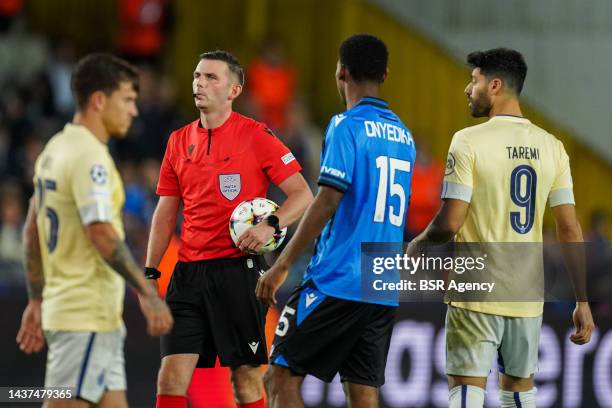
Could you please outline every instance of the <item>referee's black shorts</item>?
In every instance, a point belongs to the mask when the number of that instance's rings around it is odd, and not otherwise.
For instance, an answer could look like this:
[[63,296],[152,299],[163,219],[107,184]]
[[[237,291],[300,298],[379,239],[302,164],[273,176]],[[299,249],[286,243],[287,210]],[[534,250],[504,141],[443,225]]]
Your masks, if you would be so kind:
[[249,256],[244,258],[222,259],[177,263],[168,287],[166,300],[174,319],[174,326],[170,333],[161,337],[161,357],[173,354],[192,353],[200,354],[197,367],[204,368],[214,367],[217,355],[222,366],[236,367],[242,365],[258,365],[267,363],[267,352],[265,336],[265,320],[267,308],[256,299],[255,290],[258,278],[269,267],[262,256]]

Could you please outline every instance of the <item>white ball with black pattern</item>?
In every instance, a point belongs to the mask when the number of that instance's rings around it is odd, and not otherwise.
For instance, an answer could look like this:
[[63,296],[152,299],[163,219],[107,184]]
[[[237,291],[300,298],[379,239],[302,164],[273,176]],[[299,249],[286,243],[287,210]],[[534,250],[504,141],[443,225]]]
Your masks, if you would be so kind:
[[[279,207],[276,203],[266,198],[255,198],[255,199],[243,201],[235,208],[230,218],[229,225],[229,229],[232,240],[236,244],[240,236],[249,228],[263,221],[269,215],[274,213]],[[265,245],[261,249],[259,254],[270,252],[278,248],[283,243],[287,231],[286,227],[281,230],[280,236],[275,236]]]

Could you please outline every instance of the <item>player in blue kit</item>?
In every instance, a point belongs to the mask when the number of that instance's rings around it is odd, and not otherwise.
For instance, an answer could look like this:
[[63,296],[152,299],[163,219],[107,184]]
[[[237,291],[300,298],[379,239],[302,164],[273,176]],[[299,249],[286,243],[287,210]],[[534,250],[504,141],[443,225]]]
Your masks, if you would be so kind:
[[346,39],[340,47],[336,75],[338,89],[347,111],[332,118],[326,132],[321,159],[320,189],[301,222],[296,233],[271,269],[260,278],[256,291],[259,298],[267,304],[276,304],[275,293],[287,277],[289,268],[315,238],[316,249],[301,284],[295,290],[281,314],[265,379],[270,407],[303,407],[299,389],[305,375],[311,374],[329,383],[339,372],[351,407],[378,407],[378,389],[384,382],[384,373],[397,302],[393,299],[369,299],[362,293],[361,246],[363,242],[402,242],[405,216],[409,201],[412,167],[415,160],[415,146],[409,130],[378,96],[380,87],[387,76],[388,49],[381,40],[369,34],[357,34]]

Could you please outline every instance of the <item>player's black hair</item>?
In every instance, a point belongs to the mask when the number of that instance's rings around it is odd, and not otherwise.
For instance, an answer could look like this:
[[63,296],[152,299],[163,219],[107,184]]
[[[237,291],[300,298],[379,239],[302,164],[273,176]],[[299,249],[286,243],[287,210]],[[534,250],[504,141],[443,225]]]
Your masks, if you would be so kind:
[[139,88],[138,69],[124,60],[110,54],[104,53],[94,53],[86,56],[78,62],[72,74],[71,81],[71,88],[76,104],[78,110],[83,110],[86,106],[89,98],[95,91],[102,91],[108,95],[119,88],[121,82],[130,81],[137,92]]
[[345,40],[341,45],[339,51],[339,58],[340,64],[346,66],[351,76],[356,82],[371,81],[382,83],[384,80],[387,68],[388,58],[388,51],[384,42],[375,36],[368,34],[355,34]]
[[205,52],[200,55],[200,60],[206,59],[211,60],[218,60],[226,62],[231,72],[235,74],[238,78],[240,85],[244,86],[245,77],[243,68],[238,59],[234,55],[229,52],[221,50],[214,50],[216,51]]
[[515,50],[504,48],[496,48],[484,51],[477,51],[470,53],[467,57],[468,64],[475,68],[480,68],[481,73],[489,79],[496,77],[501,78],[506,86],[518,95],[521,93],[527,72],[527,65],[521,53]]

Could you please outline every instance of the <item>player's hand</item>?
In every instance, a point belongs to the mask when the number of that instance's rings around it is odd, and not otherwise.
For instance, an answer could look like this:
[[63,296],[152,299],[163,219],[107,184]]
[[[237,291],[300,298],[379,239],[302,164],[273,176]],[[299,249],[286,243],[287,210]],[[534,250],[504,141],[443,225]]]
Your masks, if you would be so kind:
[[173,319],[170,310],[165,302],[155,293],[140,297],[140,306],[147,323],[147,331],[150,336],[159,336],[169,333],[173,325]]
[[255,292],[259,301],[268,306],[275,305],[277,303],[275,295],[279,287],[283,284],[287,277],[289,271],[287,267],[283,267],[276,263],[273,267],[264,273],[258,280]]
[[406,248],[406,254],[408,258],[416,257],[418,256],[418,252],[419,248],[418,249],[419,244],[415,241],[414,240],[410,242],[409,242]]
[[595,326],[588,302],[577,302],[576,307],[573,313],[573,321],[576,329],[575,333],[570,335],[570,340],[574,343],[580,345],[588,343],[591,339],[592,331],[594,330]]
[[413,258],[419,257],[420,253],[426,248],[426,242],[424,241],[424,237],[423,233],[411,240],[408,244],[405,252],[408,257]]
[[248,229],[239,237],[236,245],[241,251],[254,254],[258,254],[262,247],[268,243],[273,237],[275,230],[273,227],[264,222],[262,222]]
[[45,344],[41,321],[41,300],[30,300],[22,315],[21,325],[17,335],[16,340],[20,348],[24,353],[28,354],[40,352]]

